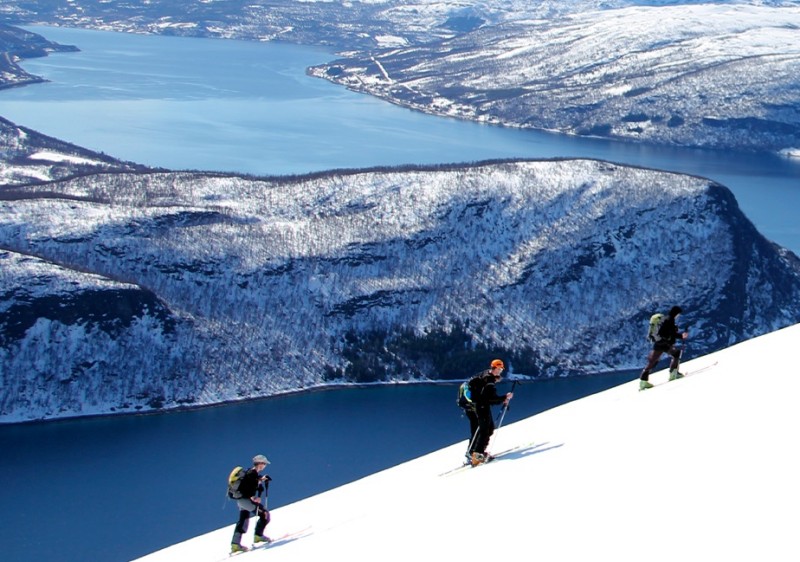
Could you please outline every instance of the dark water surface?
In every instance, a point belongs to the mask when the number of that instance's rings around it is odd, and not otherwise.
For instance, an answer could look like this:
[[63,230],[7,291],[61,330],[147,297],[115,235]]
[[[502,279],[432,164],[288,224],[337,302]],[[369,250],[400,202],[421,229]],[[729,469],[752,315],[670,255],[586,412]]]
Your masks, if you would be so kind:
[[[271,460],[270,508],[277,508],[465,439],[469,425],[455,404],[455,385],[401,385],[305,393],[233,405],[169,414],[100,418],[0,427],[0,479],[4,484],[0,501],[2,558],[6,561],[126,561],[236,521],[237,511],[225,498],[225,481],[232,466],[249,463],[254,454],[263,453]],[[636,377],[619,374],[534,382],[518,386],[504,425]],[[453,458],[454,467],[463,459]]]

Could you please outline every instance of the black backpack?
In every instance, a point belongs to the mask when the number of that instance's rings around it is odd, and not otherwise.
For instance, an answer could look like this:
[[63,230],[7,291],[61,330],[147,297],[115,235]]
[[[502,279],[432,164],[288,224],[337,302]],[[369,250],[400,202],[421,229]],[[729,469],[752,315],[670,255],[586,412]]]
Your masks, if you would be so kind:
[[464,409],[471,410],[475,410],[476,402],[480,396],[486,383],[483,373],[481,373],[464,382],[459,386],[457,402],[458,406]]

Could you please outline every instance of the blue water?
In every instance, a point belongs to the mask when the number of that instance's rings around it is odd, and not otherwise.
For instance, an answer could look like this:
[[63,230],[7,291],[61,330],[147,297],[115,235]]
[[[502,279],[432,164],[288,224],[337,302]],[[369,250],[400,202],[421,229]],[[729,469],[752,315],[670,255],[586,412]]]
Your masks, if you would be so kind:
[[[469,424],[455,404],[455,385],[425,385],[353,389],[308,393],[188,412],[146,416],[102,418],[17,426],[0,426],[0,481],[4,485],[0,497],[2,560],[15,562],[41,560],[80,562],[93,559],[105,562],[126,561],[236,521],[237,512],[225,498],[225,480],[233,465],[247,463],[259,452],[271,460],[269,504],[273,509],[351,481],[467,438]],[[632,379],[635,375],[618,374],[527,383],[515,389],[515,397],[503,423],[509,423]],[[463,460],[455,456],[454,467]]]
[[800,254],[800,222],[795,209],[800,208],[800,159],[791,160],[775,155],[658,147],[496,127],[425,115],[347,90],[323,80],[304,75],[308,66],[330,60],[334,55],[318,48],[223,40],[132,35],[108,32],[35,27],[30,29],[60,43],[77,45],[82,52],[57,54],[24,62],[27,71],[46,77],[50,83],[0,91],[0,116],[47,134],[127,160],[175,169],[197,169],[248,173],[258,175],[303,173],[328,169],[387,165],[468,162],[493,158],[589,157],[710,177],[731,188],[745,213],[766,237]]

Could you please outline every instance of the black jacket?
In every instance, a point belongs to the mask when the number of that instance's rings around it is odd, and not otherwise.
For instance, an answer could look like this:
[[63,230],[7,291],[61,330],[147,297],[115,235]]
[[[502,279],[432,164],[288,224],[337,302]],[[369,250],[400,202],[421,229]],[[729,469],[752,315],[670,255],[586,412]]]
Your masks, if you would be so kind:
[[243,498],[251,498],[257,496],[259,492],[263,491],[263,485],[261,484],[260,477],[257,470],[254,468],[250,468],[242,479],[239,488]]
[[664,320],[659,328],[658,333],[660,340],[653,347],[667,349],[674,345],[677,339],[681,338],[681,334],[676,322],[675,317],[667,316]]
[[502,404],[505,400],[505,394],[498,395],[494,376],[491,373],[489,369],[479,375],[484,379],[485,383],[477,397],[473,397],[473,401],[474,401],[478,410],[489,410],[492,405]]

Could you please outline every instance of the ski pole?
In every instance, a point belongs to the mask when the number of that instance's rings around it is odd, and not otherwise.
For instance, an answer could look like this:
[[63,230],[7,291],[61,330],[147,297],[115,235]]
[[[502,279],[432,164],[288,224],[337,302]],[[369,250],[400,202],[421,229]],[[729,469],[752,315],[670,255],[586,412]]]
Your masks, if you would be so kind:
[[480,431],[480,426],[478,426],[473,434],[473,435],[469,443],[468,449],[466,454],[469,458],[472,448],[477,439],[477,437]]
[[[261,507],[265,510],[268,509],[266,505],[268,501],[268,490],[271,479],[272,478],[265,474],[263,482],[263,490],[264,500]],[[259,492],[259,499],[261,496],[261,492]]]
[[[507,401],[503,408],[499,417],[499,421],[496,425],[495,433],[499,430],[502,425],[504,418],[509,406]],[[512,384],[511,392],[513,393],[515,387],[518,381],[514,380]]]

